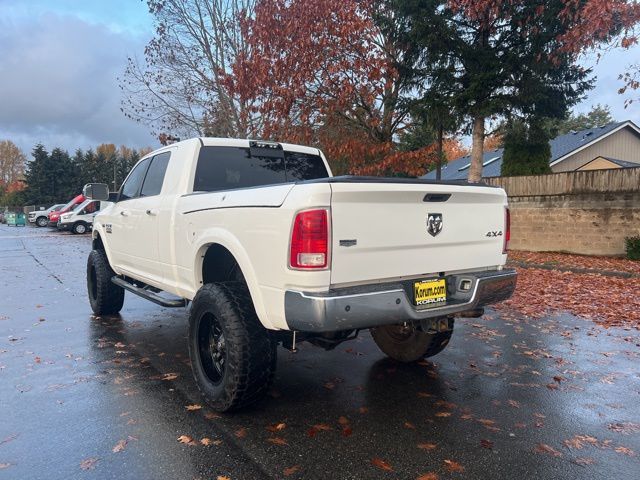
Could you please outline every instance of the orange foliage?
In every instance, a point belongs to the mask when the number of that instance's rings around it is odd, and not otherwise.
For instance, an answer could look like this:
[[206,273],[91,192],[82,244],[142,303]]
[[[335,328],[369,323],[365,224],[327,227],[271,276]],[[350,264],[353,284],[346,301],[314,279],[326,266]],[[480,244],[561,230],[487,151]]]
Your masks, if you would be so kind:
[[501,147],[503,143],[503,139],[502,135],[495,134],[491,135],[485,137],[484,142],[484,151],[494,150]]
[[6,189],[6,193],[12,193],[21,191],[25,189],[26,187],[26,183],[22,180],[16,180],[7,185]]
[[454,160],[458,158],[469,154],[469,149],[465,147],[458,139],[454,138],[446,138],[443,143],[443,149],[445,161],[450,161]]
[[[633,0],[565,0],[559,17],[565,26],[565,32],[557,38],[560,48],[550,54],[565,53],[577,55],[587,49],[598,47],[602,43],[608,43],[619,33],[620,45],[625,49],[637,43],[637,36],[634,30],[640,20],[640,4]],[[496,26],[498,18],[508,16],[510,12],[528,3],[528,0],[448,0],[449,5],[453,10],[461,13],[471,20],[490,30]],[[535,11],[535,15],[539,16],[543,14],[546,8],[545,2],[540,2]],[[531,17],[531,24],[535,25],[535,17]]]
[[347,2],[340,0],[259,0],[253,18],[243,21],[243,29],[248,53],[239,55],[226,82],[231,92],[247,105],[254,125],[258,125],[253,135],[297,143],[320,144],[329,156],[339,160],[350,173],[368,174],[424,173],[424,152],[399,153],[392,142],[396,130],[402,123],[397,110],[397,74],[390,48],[383,48],[383,35],[373,20],[374,0]]

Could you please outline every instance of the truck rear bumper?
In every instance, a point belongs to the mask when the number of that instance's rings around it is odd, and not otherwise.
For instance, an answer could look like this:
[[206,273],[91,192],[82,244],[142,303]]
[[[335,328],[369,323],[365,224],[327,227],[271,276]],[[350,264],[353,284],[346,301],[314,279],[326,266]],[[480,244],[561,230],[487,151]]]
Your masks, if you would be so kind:
[[[453,275],[447,277],[447,301],[445,305],[427,308],[417,308],[410,299],[410,282],[383,284],[330,290],[325,293],[292,291],[285,291],[285,314],[287,324],[290,330],[313,332],[328,332],[344,330],[359,329],[444,316],[480,308],[510,298],[515,288],[517,275],[514,268]],[[470,287],[465,289],[461,288],[463,283]]]

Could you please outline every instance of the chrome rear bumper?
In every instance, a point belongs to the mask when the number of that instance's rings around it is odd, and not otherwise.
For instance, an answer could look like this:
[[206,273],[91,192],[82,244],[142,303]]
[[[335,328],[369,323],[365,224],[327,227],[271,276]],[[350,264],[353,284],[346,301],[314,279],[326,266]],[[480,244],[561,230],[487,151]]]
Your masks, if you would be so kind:
[[[444,316],[480,308],[510,298],[515,288],[517,275],[515,269],[504,269],[447,276],[448,302],[443,306],[418,309],[408,296],[406,282],[337,289],[324,293],[292,291],[285,291],[285,313],[288,326],[290,330],[314,332],[328,332],[355,329],[359,329]],[[460,288],[461,282],[471,280],[471,288],[465,291]]]

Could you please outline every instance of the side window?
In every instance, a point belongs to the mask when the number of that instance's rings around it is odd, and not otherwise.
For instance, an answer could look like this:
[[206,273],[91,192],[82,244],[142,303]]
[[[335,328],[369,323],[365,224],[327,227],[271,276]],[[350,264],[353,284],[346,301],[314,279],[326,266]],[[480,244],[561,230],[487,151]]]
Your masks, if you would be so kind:
[[95,212],[97,207],[97,202],[90,202],[90,203],[86,205],[82,211],[80,213],[81,215],[90,214]]
[[139,195],[140,188],[144,179],[147,169],[151,159],[146,159],[136,165],[121,188],[118,200],[120,201],[135,198]]
[[170,156],[170,152],[166,152],[155,156],[153,158],[150,166],[145,177],[140,196],[151,196],[160,194],[162,187]]

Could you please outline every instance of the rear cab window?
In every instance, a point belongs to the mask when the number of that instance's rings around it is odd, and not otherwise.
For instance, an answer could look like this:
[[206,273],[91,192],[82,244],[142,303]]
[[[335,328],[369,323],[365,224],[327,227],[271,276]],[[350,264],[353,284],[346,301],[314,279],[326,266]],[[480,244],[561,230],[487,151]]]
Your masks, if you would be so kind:
[[238,147],[203,146],[200,150],[194,181],[194,192],[206,192],[246,188],[308,180],[328,177],[328,173],[322,158],[318,155],[279,150],[265,151],[261,149]]

